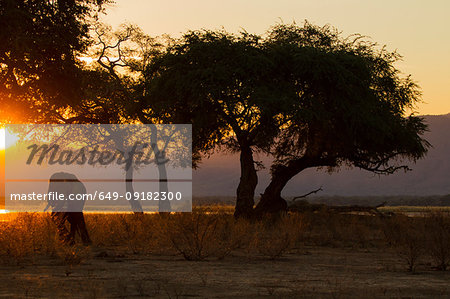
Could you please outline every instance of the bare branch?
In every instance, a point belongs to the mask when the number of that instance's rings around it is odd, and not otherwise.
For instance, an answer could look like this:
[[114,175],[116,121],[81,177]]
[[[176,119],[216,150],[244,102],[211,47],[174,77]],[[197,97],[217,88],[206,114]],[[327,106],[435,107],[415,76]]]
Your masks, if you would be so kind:
[[317,192],[323,191],[322,186],[317,189],[309,192],[303,195],[298,196],[293,198],[292,202],[293,201],[295,201],[295,200],[300,198],[304,198],[312,194],[319,193]]

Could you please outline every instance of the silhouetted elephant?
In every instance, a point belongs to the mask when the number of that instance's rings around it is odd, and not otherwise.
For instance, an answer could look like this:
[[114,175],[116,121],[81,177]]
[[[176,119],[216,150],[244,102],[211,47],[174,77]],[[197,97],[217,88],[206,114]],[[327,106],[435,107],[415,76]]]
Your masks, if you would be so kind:
[[[63,172],[54,173],[50,178],[48,192],[54,192],[53,195],[60,194],[64,194],[65,200],[55,200],[57,199],[48,200],[48,204],[44,211],[51,207],[52,209],[51,217],[57,227],[59,236],[62,241],[72,246],[75,242],[76,233],[78,232],[84,244],[87,245],[91,243],[87,230],[83,214],[83,210],[85,202],[84,200],[67,200],[71,193],[73,198],[78,194],[86,194],[86,189],[83,183],[77,179],[75,175]],[[68,221],[70,225],[70,231],[68,231],[65,225],[66,221]]]

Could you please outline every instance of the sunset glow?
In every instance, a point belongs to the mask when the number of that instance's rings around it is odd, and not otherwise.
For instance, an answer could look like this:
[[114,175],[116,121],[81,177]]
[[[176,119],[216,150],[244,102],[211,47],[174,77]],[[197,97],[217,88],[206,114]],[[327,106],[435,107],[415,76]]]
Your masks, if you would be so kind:
[[449,0],[314,1],[310,0],[147,1],[141,0],[0,0],[0,298],[134,298],[165,297],[228,298],[341,297],[345,298],[390,297],[449,298],[450,258],[450,75]]
[[306,19],[316,25],[330,24],[343,31],[344,35],[359,33],[370,37],[381,45],[387,45],[389,50],[396,50],[403,56],[403,60],[398,65],[405,75],[411,74],[422,89],[424,102],[414,109],[420,114],[445,114],[450,112],[450,89],[446,88],[450,77],[450,60],[445,58],[450,48],[450,39],[446,38],[450,20],[447,16],[450,6],[449,1],[435,1],[432,5],[428,2],[415,0],[411,1],[356,1],[352,0],[334,1],[284,1],[276,2],[267,0],[229,1],[224,2],[218,1],[203,2],[199,1],[161,1],[119,0],[107,8],[107,14],[101,16],[105,22],[115,27],[123,23],[130,22],[139,26],[147,33],[154,36],[168,34],[178,37],[184,32],[201,28],[214,29],[224,28],[229,31],[238,32],[244,29],[252,33],[262,34],[272,25],[277,22],[289,23],[295,21],[300,24]]
[[3,150],[15,144],[19,139],[16,135],[12,134],[9,134],[8,137],[8,141],[6,141],[6,133],[5,128],[1,128],[0,131],[0,150]]
[[5,148],[5,132],[4,128],[1,128],[0,131],[0,150],[6,149]]

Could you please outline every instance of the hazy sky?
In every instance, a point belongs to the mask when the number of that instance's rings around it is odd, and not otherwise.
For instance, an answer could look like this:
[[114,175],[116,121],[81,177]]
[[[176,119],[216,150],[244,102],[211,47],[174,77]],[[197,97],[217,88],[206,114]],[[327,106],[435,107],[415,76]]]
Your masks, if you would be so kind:
[[389,50],[398,50],[405,60],[397,65],[404,73],[411,74],[422,88],[425,103],[418,106],[418,111],[422,114],[444,114],[450,112],[450,35],[450,16],[450,0],[412,0],[408,1],[390,0],[367,1],[361,0],[326,1],[314,0],[303,1],[285,0],[272,1],[266,0],[229,0],[225,1],[205,0],[184,1],[180,0],[165,1],[143,0],[116,0],[116,4],[107,10],[109,14],[102,19],[114,27],[126,21],[139,25],[145,32],[152,35],[169,34],[175,36],[190,29],[198,29],[202,28],[215,29],[223,27],[229,31],[236,32],[244,27],[248,32],[262,34],[272,25],[283,20],[286,24],[295,21],[301,24],[305,19],[317,25],[331,24],[346,34],[359,33],[369,36],[376,42],[387,45]]

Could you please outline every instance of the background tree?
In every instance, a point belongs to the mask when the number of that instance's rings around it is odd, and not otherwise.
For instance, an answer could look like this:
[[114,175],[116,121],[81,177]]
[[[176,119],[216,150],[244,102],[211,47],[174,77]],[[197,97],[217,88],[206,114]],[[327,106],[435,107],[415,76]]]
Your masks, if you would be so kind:
[[[126,123],[143,123],[151,132],[147,139],[143,138],[142,143],[147,142],[151,144],[154,153],[158,160],[163,161],[170,157],[170,166],[181,167],[191,166],[192,154],[191,150],[192,136],[187,132],[186,127],[176,126],[159,127],[155,124],[162,123],[158,114],[149,114],[144,106],[138,105],[145,91],[140,83],[143,77],[145,67],[152,58],[159,50],[161,46],[158,40],[145,34],[138,28],[132,25],[123,24],[118,30],[114,31],[108,26],[97,23],[94,28],[93,39],[95,40],[87,57],[96,59],[85,72],[86,83],[84,92],[85,97],[79,106],[70,108],[72,117],[65,118],[64,122],[84,122],[121,124]],[[167,163],[156,163],[159,175],[159,192],[168,192]],[[126,182],[127,192],[133,193],[133,168],[128,168],[126,175]],[[169,201],[159,201],[159,212],[170,212],[172,209]],[[113,138],[117,148],[123,148],[123,139]],[[174,157],[174,141],[177,141],[179,155]],[[189,152],[189,159],[186,158],[185,154]],[[171,152],[171,157],[167,156]]]

